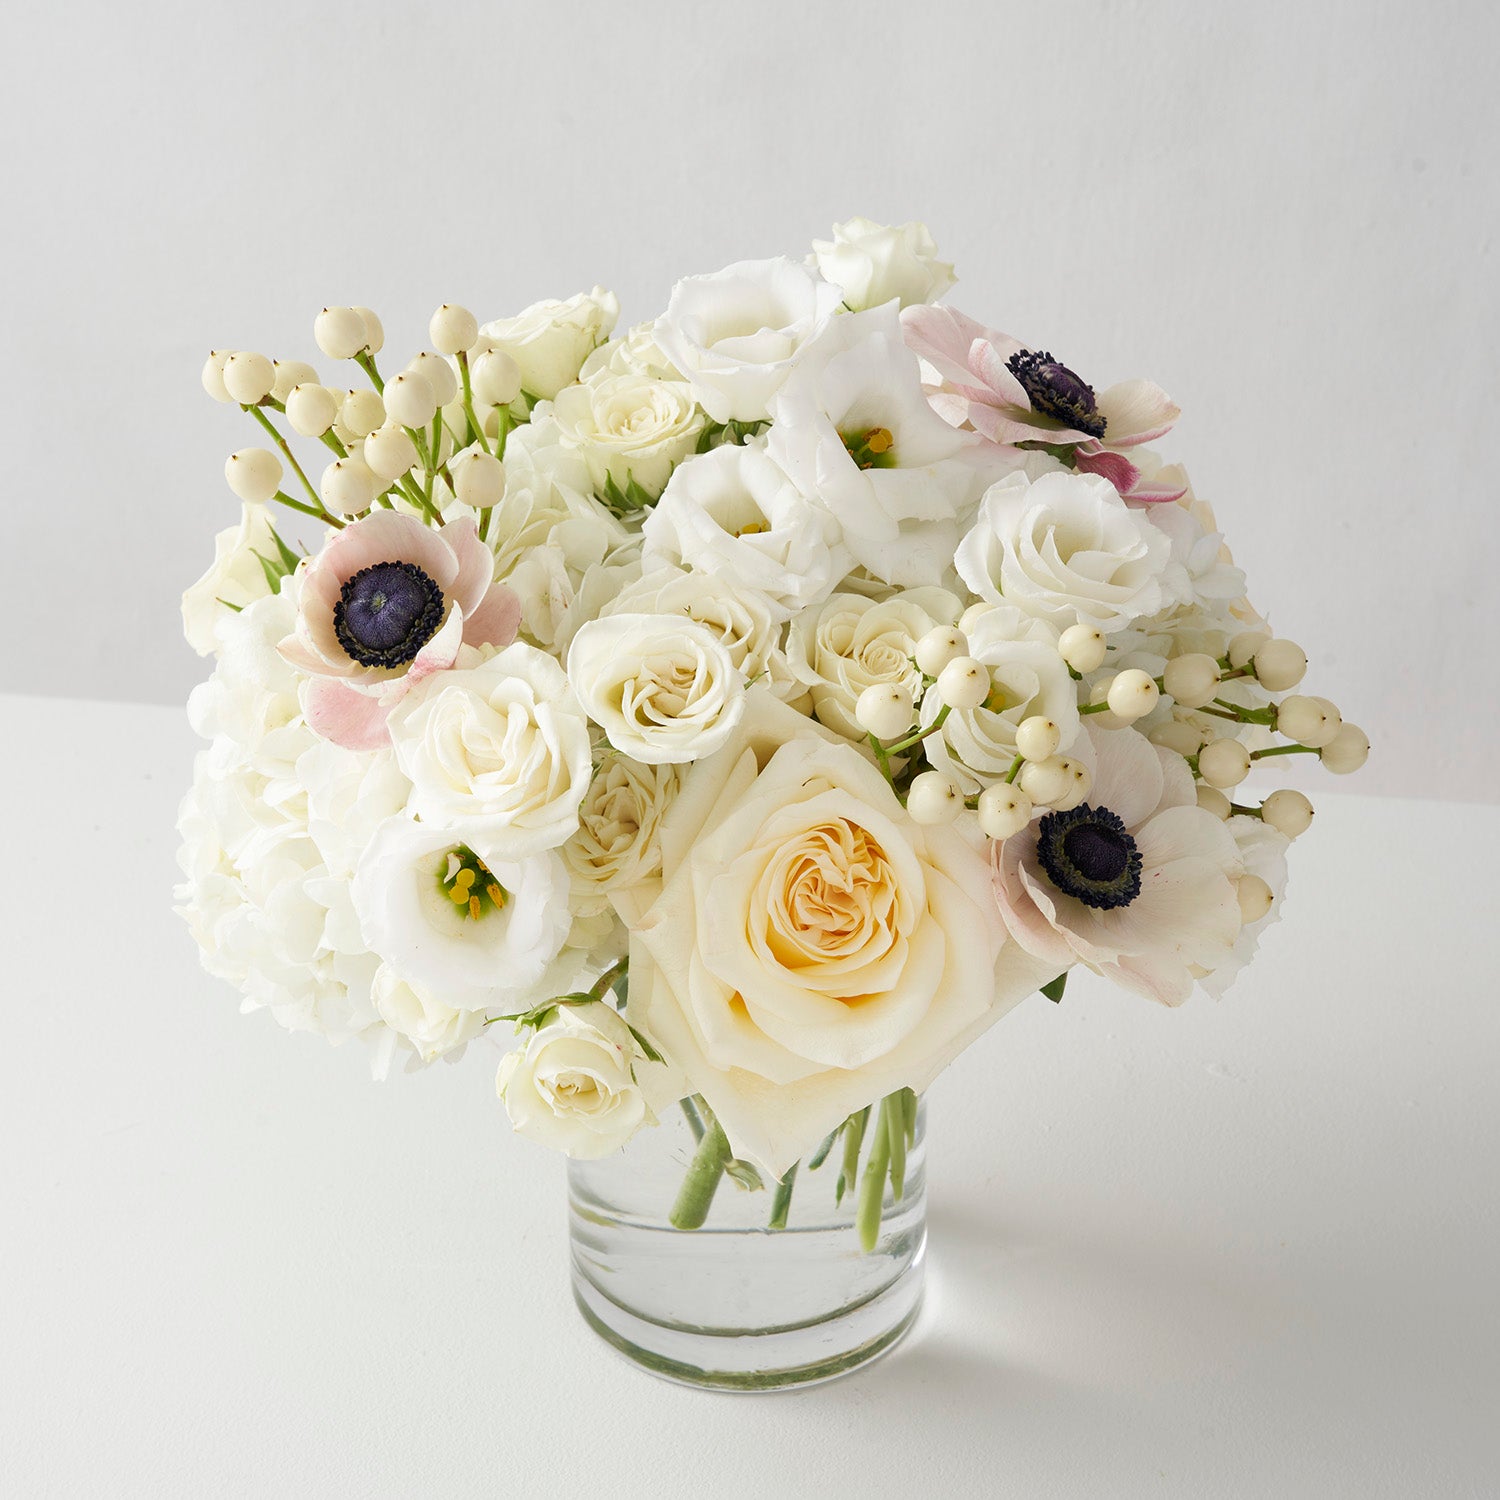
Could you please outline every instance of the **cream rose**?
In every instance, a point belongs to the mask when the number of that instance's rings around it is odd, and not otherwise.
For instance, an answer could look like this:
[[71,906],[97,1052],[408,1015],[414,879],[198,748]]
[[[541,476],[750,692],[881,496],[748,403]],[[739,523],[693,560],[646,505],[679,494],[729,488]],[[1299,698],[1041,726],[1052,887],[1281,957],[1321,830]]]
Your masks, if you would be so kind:
[[955,284],[954,267],[937,259],[937,247],[927,226],[918,222],[886,227],[866,218],[857,217],[833,226],[831,241],[813,241],[814,258],[824,278],[842,288],[845,303],[853,310],[862,310],[897,299],[901,307],[934,302]]
[[643,1126],[657,1123],[634,1073],[638,1052],[627,1025],[609,1005],[598,1002],[587,1005],[560,1005],[549,1022],[532,1033],[524,1047],[507,1055],[500,1064],[495,1084],[515,1131],[575,1159],[597,1158],[618,1150]]
[[585,458],[595,490],[602,493],[609,481],[623,491],[632,481],[654,498],[660,494],[675,466],[693,453],[706,420],[686,382],[661,380],[634,374],[605,374],[558,392],[552,411],[564,440],[577,448]]
[[520,641],[478,665],[425,679],[393,711],[391,726],[396,759],[413,786],[409,805],[425,822],[442,826],[483,827],[491,847],[514,859],[562,845],[578,827],[578,808],[593,774],[588,722],[555,659]]
[[1057,971],[1012,944],[989,896],[987,863],[953,829],[922,828],[909,818],[884,779],[859,753],[763,693],[742,728],[717,756],[692,768],[662,828],[663,885],[631,935],[631,1015],[712,1107],[736,1151],[779,1177],[853,1111],[901,1087],[922,1088],[985,1028]]
[[480,342],[485,348],[502,350],[515,360],[521,371],[522,389],[528,396],[549,399],[575,380],[586,358],[609,336],[619,315],[618,298],[603,288],[595,287],[591,293],[577,295],[565,301],[550,299],[534,303],[515,316],[490,322],[480,327]]
[[580,809],[579,828],[561,851],[573,882],[575,912],[592,915],[609,909],[612,898],[617,902],[645,881],[659,875],[661,867],[660,824],[680,788],[682,770],[675,766],[642,764],[613,751],[604,757]]
[[647,764],[684,763],[711,753],[729,737],[744,711],[744,681],[723,641],[705,626],[687,618],[623,612],[588,622],[576,633],[569,651],[567,675],[589,717],[602,728],[615,749]]

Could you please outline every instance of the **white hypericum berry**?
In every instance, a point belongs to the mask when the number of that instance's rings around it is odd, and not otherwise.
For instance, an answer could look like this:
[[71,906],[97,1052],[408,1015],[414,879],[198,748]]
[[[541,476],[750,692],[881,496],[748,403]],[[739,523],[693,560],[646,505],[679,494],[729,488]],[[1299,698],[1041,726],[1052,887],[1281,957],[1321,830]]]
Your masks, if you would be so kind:
[[940,702],[958,711],[972,710],[982,705],[991,692],[992,685],[988,669],[971,657],[964,655],[953,658],[937,676],[936,691]]
[[965,609],[956,626],[967,638],[972,636],[980,622],[998,606],[982,601],[976,601]]
[[228,357],[223,368],[224,385],[231,399],[244,406],[256,405],[271,393],[275,380],[275,371],[271,360],[262,354],[248,351],[237,351]]
[[319,438],[331,428],[338,414],[341,402],[341,393],[315,383],[304,383],[296,386],[289,392],[285,404],[285,412],[289,425],[300,435]]
[[318,346],[325,356],[332,359],[349,359],[359,354],[368,344],[368,333],[364,318],[355,308],[346,306],[324,307],[314,320],[314,336]]
[[1277,707],[1277,727],[1280,733],[1296,743],[1320,749],[1332,740],[1342,722],[1335,711],[1331,719],[1320,700],[1302,695],[1291,695],[1284,699]]
[[1019,786],[1002,783],[987,788],[979,794],[977,811],[980,828],[987,838],[1003,840],[1019,832],[1027,826],[1033,813],[1033,804],[1029,795]]
[[1147,736],[1150,742],[1186,757],[1196,754],[1204,742],[1205,736],[1201,730],[1189,723],[1177,720],[1168,720],[1152,728]]
[[1018,783],[1031,798],[1034,804],[1050,805],[1067,797],[1073,791],[1075,782],[1063,758],[1055,756],[1040,762],[1026,762],[1017,777]]
[[1265,880],[1258,876],[1248,873],[1239,877],[1236,886],[1242,921],[1246,925],[1256,922],[1270,911],[1274,901],[1273,892]]
[[352,309],[360,316],[365,328],[365,348],[369,354],[374,355],[380,353],[384,345],[384,331],[382,322],[372,309],[364,306],[357,306]]
[[305,383],[316,383],[318,379],[317,371],[309,364],[301,361],[273,361],[274,379],[271,396],[284,405],[288,395],[295,386]]
[[364,438],[382,426],[386,419],[386,411],[381,398],[375,391],[367,389],[355,389],[347,392],[339,410],[338,421],[353,437]]
[[440,356],[427,351],[414,357],[407,367],[409,371],[422,375],[430,384],[439,407],[448,406],[458,395],[458,379],[451,365]]
[[477,510],[488,509],[500,503],[505,493],[506,478],[503,463],[491,454],[478,450],[472,450],[456,458],[449,468],[453,476],[455,496],[463,504]]
[[1250,630],[1239,633],[1230,640],[1227,652],[1227,658],[1232,668],[1238,671],[1247,667],[1256,654],[1271,638],[1265,630]]
[[1159,691],[1155,682],[1147,673],[1139,669],[1128,669],[1116,675],[1109,684],[1106,699],[1111,713],[1126,723],[1133,722],[1151,712],[1159,700]]
[[1054,800],[1052,806],[1057,811],[1069,811],[1083,802],[1092,788],[1092,775],[1087,766],[1069,757],[1062,757],[1060,767],[1068,788],[1063,796]]
[[231,491],[240,499],[251,504],[267,502],[277,492],[284,472],[282,463],[274,453],[262,448],[248,448],[231,454],[225,465],[225,476]]
[[1198,783],[1196,795],[1199,808],[1212,814],[1223,821],[1231,817],[1232,805],[1227,795],[1219,789],[1205,783]]
[[429,336],[434,348],[441,354],[453,355],[470,350],[478,338],[478,325],[476,317],[466,308],[453,304],[443,304],[433,314],[429,323]]
[[1033,715],[1023,720],[1016,730],[1015,739],[1017,753],[1029,761],[1041,761],[1047,759],[1058,751],[1061,741],[1061,730],[1055,722],[1043,715]]
[[521,390],[521,368],[510,355],[501,350],[492,350],[479,356],[471,365],[471,383],[475,397],[482,402],[494,406],[506,406],[516,400]]
[[1082,624],[1076,624],[1067,628],[1060,637],[1058,649],[1065,663],[1074,671],[1085,676],[1102,666],[1106,653],[1106,639],[1098,629]]
[[962,631],[950,626],[939,626],[928,632],[917,642],[914,655],[918,668],[927,675],[936,678],[954,659],[968,655],[969,647],[967,639]]
[[1249,773],[1251,762],[1250,753],[1240,741],[1229,738],[1221,738],[1209,742],[1198,752],[1199,777],[1210,785],[1222,789],[1228,789],[1241,784]]
[[438,405],[435,394],[429,381],[421,374],[411,371],[406,371],[397,375],[385,385],[384,402],[389,419],[405,427],[421,429],[431,422]]
[[418,462],[417,448],[407,430],[393,423],[387,423],[365,438],[362,453],[364,461],[379,478],[389,483],[398,479],[412,470]]
[[1305,675],[1308,663],[1306,655],[1296,643],[1285,639],[1272,639],[1259,648],[1251,660],[1256,676],[1264,687],[1273,692],[1286,691],[1298,685]]
[[1190,653],[1173,659],[1167,663],[1163,678],[1164,691],[1179,704],[1190,709],[1200,708],[1213,700],[1220,681],[1220,670],[1214,658],[1204,653]]
[[204,390],[211,398],[222,403],[231,403],[233,399],[225,385],[223,375],[224,367],[232,351],[226,350],[212,350],[205,363],[200,376]]
[[928,826],[937,826],[951,823],[963,808],[964,800],[961,792],[951,779],[937,771],[929,770],[915,777],[908,792],[907,811],[916,823]]
[[1106,704],[1113,678],[1100,680],[1094,683],[1090,690],[1090,707],[1092,711],[1089,716],[1090,723],[1096,728],[1108,730],[1117,730],[1127,727],[1127,721],[1120,718],[1105,709],[1101,710],[1094,706]]
[[1328,744],[1321,749],[1320,758],[1324,767],[1336,774],[1349,774],[1360,769],[1367,761],[1370,747],[1368,738],[1364,731],[1353,723],[1344,722]]
[[360,457],[351,456],[336,461],[325,468],[320,481],[320,494],[326,506],[336,513],[350,515],[367,510],[383,487],[376,475]]
[[898,740],[911,728],[914,712],[913,695],[901,684],[875,684],[864,689],[856,702],[855,717],[861,728],[883,742]]
[[1275,791],[1265,798],[1261,808],[1262,819],[1269,826],[1290,839],[1295,839],[1309,827],[1313,819],[1314,811],[1311,803],[1303,794],[1293,789],[1283,788]]

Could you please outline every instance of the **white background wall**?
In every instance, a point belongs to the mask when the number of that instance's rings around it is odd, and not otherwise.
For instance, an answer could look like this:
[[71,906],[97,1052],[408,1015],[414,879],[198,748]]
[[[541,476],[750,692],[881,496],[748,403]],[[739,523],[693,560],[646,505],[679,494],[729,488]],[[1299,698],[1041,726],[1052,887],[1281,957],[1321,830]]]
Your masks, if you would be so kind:
[[226,452],[256,439],[249,420],[201,395],[197,371],[210,344],[308,358],[313,314],[325,302],[369,303],[385,317],[391,351],[415,352],[434,304],[456,299],[491,317],[601,281],[619,292],[627,321],[656,313],[674,277],[749,255],[801,251],[837,217],[926,218],[962,276],[954,304],[1054,351],[1097,383],[1149,374],[1180,400],[1185,416],[1169,443],[1219,510],[1259,605],[1315,658],[1310,683],[1370,729],[1377,750],[1360,789],[1500,801],[1485,752],[1500,723],[1486,679],[1500,632],[1493,576],[1497,391],[1497,13],[1486,4],[1104,4],[686,3],[640,0],[631,5],[160,3],[9,8],[0,76],[3,345],[5,690],[173,702],[204,670],[178,638],[176,600],[235,511],[220,474]]

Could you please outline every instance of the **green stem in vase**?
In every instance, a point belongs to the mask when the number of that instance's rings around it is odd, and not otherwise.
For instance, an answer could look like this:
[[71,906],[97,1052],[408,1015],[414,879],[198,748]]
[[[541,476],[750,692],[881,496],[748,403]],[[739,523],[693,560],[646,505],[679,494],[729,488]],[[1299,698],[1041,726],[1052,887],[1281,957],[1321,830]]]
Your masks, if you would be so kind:
[[904,1194],[907,1146],[907,1140],[904,1104],[899,1094],[893,1094],[882,1103],[882,1121],[889,1144],[889,1175],[894,1199],[899,1202]]
[[857,1181],[860,1153],[869,1117],[869,1106],[849,1118],[844,1127],[844,1149],[842,1166],[836,1187],[836,1206],[840,1205],[846,1193],[853,1190]]
[[705,1222],[715,1194],[731,1158],[730,1144],[720,1124],[714,1120],[709,1123],[693,1157],[670,1217],[672,1226],[681,1230],[698,1229]]
[[879,1238],[888,1170],[890,1165],[891,1133],[888,1122],[889,1108],[883,1101],[878,1126],[872,1137],[870,1151],[860,1183],[856,1220],[856,1226],[862,1248],[867,1252],[873,1251]]
[[778,1183],[773,1201],[769,1224],[769,1228],[773,1230],[785,1229],[798,1166],[795,1163]]
[[680,1106],[694,1137],[695,1143],[701,1142],[705,1133],[705,1125],[692,1098],[686,1097],[680,1101]]

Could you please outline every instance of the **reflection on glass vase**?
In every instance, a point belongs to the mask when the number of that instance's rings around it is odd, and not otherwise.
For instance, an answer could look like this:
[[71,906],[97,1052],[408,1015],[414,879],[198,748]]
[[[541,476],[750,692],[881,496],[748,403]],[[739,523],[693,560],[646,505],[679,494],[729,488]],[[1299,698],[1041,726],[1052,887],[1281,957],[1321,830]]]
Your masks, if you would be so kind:
[[925,1105],[904,1090],[853,1117],[779,1182],[730,1156],[724,1135],[701,1100],[688,1100],[611,1157],[569,1164],[571,1252],[574,1295],[588,1323],[612,1346],[653,1373],[683,1384],[731,1390],[769,1390],[817,1383],[858,1368],[892,1347],[910,1327],[921,1303],[925,1238]]

